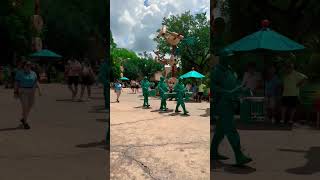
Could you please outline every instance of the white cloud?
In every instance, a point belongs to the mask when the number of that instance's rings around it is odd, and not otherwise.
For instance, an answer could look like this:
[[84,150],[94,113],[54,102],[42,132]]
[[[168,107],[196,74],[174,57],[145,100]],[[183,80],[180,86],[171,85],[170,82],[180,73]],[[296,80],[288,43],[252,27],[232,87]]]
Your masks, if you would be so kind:
[[148,6],[145,6],[145,0],[111,0],[111,21],[110,23],[115,42],[117,43],[119,47],[127,48],[133,50],[137,52],[146,51],[151,51],[155,49],[156,45],[153,40],[157,30],[161,27],[162,19],[172,14],[180,14],[184,12],[189,10],[194,13],[199,12],[207,12],[207,17],[209,17],[210,0],[148,0],[147,2]]

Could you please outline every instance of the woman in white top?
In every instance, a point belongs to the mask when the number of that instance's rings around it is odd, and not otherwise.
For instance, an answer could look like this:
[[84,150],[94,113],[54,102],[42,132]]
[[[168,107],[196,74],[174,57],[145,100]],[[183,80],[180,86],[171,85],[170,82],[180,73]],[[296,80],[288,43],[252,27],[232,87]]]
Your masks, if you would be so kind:
[[242,83],[243,86],[251,90],[254,95],[257,89],[260,85],[261,81],[261,75],[260,73],[256,71],[256,64],[252,62],[250,63],[248,63],[247,70],[247,72],[245,72]]

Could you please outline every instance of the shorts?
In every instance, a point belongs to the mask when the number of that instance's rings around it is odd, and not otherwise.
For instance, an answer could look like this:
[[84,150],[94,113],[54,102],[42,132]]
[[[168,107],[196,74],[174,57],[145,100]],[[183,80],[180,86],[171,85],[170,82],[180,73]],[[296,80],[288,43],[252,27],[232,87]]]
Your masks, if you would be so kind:
[[19,91],[19,97],[21,104],[24,109],[30,108],[34,105],[35,99],[35,88],[20,88]]
[[298,96],[283,96],[282,99],[282,106],[286,107],[287,108],[296,108],[299,103],[299,101]]
[[266,106],[264,106],[268,109],[275,109],[277,107],[278,103],[278,97],[277,97],[271,96],[273,97],[266,97],[266,102],[265,100]]
[[202,92],[198,92],[198,96],[203,96],[204,93]]
[[79,83],[79,76],[69,76],[68,79],[68,85],[73,85],[77,86]]
[[115,93],[120,95],[121,93],[121,89],[115,89]]
[[89,86],[93,84],[92,81],[91,77],[89,76],[84,76],[82,77],[81,78],[81,84],[87,86]]

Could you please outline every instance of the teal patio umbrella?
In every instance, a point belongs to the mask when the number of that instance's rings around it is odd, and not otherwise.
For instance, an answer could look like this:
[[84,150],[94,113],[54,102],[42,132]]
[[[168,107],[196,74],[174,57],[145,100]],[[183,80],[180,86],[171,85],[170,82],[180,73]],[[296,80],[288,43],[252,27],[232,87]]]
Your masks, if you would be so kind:
[[125,77],[121,77],[120,80],[126,81],[130,80],[129,79]]
[[189,78],[195,78],[200,79],[205,77],[205,76],[196,71],[193,70],[185,74],[180,76],[180,78],[184,79]]
[[270,23],[269,22],[268,20],[263,20],[262,23],[262,28],[261,30],[244,37],[241,39],[225,47],[226,48],[234,52],[280,52],[297,51],[305,49],[306,48],[302,45],[276,32],[272,30],[268,27]]
[[30,55],[31,58],[44,59],[58,59],[62,58],[62,56],[58,54],[55,53],[55,52],[45,49],[43,50],[41,50],[34,53]]
[[269,20],[263,20],[261,24],[262,28],[262,29],[256,32],[246,36],[239,40],[229,45],[222,49],[218,55],[226,50],[229,50],[235,53],[248,52],[256,52],[262,55],[263,55],[264,63],[266,63],[267,57],[268,54],[288,52],[291,52],[303,50],[306,48],[304,46],[278,33],[270,29],[269,26],[270,23]]
[[269,24],[270,24],[268,20],[263,20],[262,23],[262,29],[256,32],[244,37],[241,39],[225,47],[225,48],[230,50],[234,52],[253,52],[257,51],[258,52],[288,52],[297,51],[305,49],[306,48],[302,45],[268,28]]

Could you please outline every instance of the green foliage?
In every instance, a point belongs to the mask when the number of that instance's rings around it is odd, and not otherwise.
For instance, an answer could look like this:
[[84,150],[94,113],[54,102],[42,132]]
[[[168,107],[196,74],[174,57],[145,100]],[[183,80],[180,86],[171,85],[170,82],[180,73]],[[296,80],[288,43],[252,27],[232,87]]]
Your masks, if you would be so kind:
[[145,76],[149,77],[149,78],[154,75],[157,71],[161,71],[163,67],[164,66],[159,63],[158,63],[152,59],[138,58],[134,59],[128,59],[123,62],[124,68],[124,76],[128,77],[130,79],[140,79]]
[[[228,18],[225,42],[230,43],[258,30],[261,28],[260,23],[262,19],[269,19],[271,23],[270,27],[274,30],[300,43],[305,45],[308,49],[302,53],[297,55],[297,59],[295,63],[300,71],[310,73],[310,71],[315,71],[310,74],[316,74],[317,70],[308,68],[308,62],[310,58],[310,50],[314,52],[319,51],[320,44],[319,42],[320,36],[319,32],[320,28],[319,24],[314,19],[320,19],[320,5],[317,0],[268,0],[264,1],[246,0],[239,1],[237,0],[226,0],[223,9]],[[249,55],[234,57],[235,63],[235,69],[239,72],[243,72],[245,67],[243,64],[249,61],[248,59],[255,61],[259,67],[263,67],[263,58],[264,57],[250,54]],[[287,57],[283,57],[284,59],[288,59]]]
[[18,6],[13,6],[11,1],[1,1],[0,8],[1,13],[0,17],[1,43],[3,44],[0,51],[4,58],[8,60],[12,58],[14,53],[19,56],[24,55],[30,52],[31,48],[30,49],[31,43],[31,38],[30,19],[33,12],[33,0],[25,0]]
[[[163,25],[166,25],[169,31],[174,32],[181,33],[185,37],[183,41],[178,45],[178,54],[181,58],[182,68],[184,72],[189,72],[194,66],[196,69],[200,69],[204,71],[208,71],[208,60],[207,56],[209,53],[209,31],[210,33],[209,22],[205,13],[202,13],[193,15],[188,11],[180,15],[172,15],[169,17],[163,19]],[[170,54],[170,47],[163,38],[155,38],[154,40],[158,43],[157,47],[162,54]]]
[[[20,6],[12,7],[12,0],[4,0],[0,2],[0,17],[1,43],[6,45],[1,45],[1,51],[5,58],[11,60],[14,54],[27,56],[31,50],[31,37],[34,35],[38,35],[43,38],[44,48],[48,48],[59,53],[65,57],[74,56],[82,57],[92,54],[97,54],[91,56],[97,60],[105,56],[104,40],[107,33],[107,29],[106,25],[108,12],[106,8],[107,5],[105,0],[93,0],[89,1],[75,0],[51,0],[41,1],[41,15],[44,20],[44,28],[42,33],[37,34],[31,30],[31,17],[34,13],[34,0],[23,0]],[[90,44],[93,36],[95,40],[94,44]]]
[[122,65],[124,68],[124,76],[130,79],[138,79],[144,76],[146,76],[150,77],[156,72],[161,70],[163,66],[159,63],[155,61],[147,55],[147,53],[142,54],[143,57],[140,57],[134,52],[124,48],[118,48],[111,35],[110,41],[111,49],[111,62],[112,68],[111,79],[118,79],[120,76],[120,66]]
[[[99,49],[101,54],[103,51],[105,54],[104,41],[107,33],[106,20],[107,18],[106,1],[102,0],[93,0],[89,1],[75,0],[49,0],[45,1],[41,1],[41,13],[44,19],[47,29],[45,41],[48,48],[55,50],[65,57],[72,56],[83,57],[93,52],[89,52],[90,48]],[[94,45],[90,44],[90,38],[94,38],[98,40]]]

